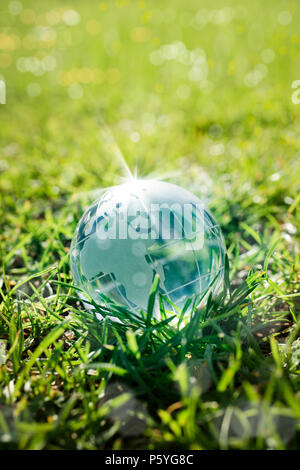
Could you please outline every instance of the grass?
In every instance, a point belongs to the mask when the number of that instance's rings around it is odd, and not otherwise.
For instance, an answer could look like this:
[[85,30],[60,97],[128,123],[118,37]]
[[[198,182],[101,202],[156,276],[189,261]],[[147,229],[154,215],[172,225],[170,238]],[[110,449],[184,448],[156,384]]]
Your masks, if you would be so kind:
[[[0,279],[0,449],[299,449],[300,422],[299,365],[300,361],[299,324],[299,255],[300,105],[292,104],[292,82],[298,79],[300,9],[296,1],[236,2],[206,1],[90,1],[70,0],[66,6],[57,1],[40,2],[25,0],[22,14],[11,14],[12,4],[4,0],[0,8],[0,73],[6,84],[7,104],[0,106],[1,155],[0,160],[0,241],[2,273]],[[103,121],[111,129],[129,165],[141,176],[159,176],[191,189],[205,200],[224,230],[228,256],[224,292],[202,310],[193,309],[189,324],[182,330],[153,318],[151,306],[157,293],[154,285],[147,311],[138,318],[119,308],[113,315],[124,319],[123,326],[107,318],[101,323],[79,301],[70,274],[68,252],[77,221],[98,189],[118,183],[124,174],[118,152],[107,137]],[[72,8],[80,14],[79,24],[76,14],[65,13]]]

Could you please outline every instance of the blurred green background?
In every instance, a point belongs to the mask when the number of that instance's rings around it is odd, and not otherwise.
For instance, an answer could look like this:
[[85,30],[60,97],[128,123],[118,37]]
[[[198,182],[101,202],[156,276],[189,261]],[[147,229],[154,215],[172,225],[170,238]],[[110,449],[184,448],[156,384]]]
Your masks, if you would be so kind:
[[267,182],[266,192],[272,191],[273,180],[280,177],[282,186],[288,188],[299,179],[299,142],[297,135],[300,107],[292,103],[292,82],[299,78],[300,43],[299,26],[300,9],[297,2],[267,0],[246,2],[226,1],[146,1],[72,2],[68,4],[52,1],[42,2],[26,0],[22,3],[1,1],[0,72],[7,85],[7,104],[1,107],[1,190],[13,193],[17,197],[58,197],[83,189],[91,189],[115,183],[121,173],[118,159],[105,150],[99,134],[99,117],[110,127],[130,167],[142,176],[176,171],[180,178],[199,164],[217,184],[214,190],[223,192],[228,174],[241,191],[253,184],[257,186],[256,196],[264,197],[264,188],[260,194],[260,186]]

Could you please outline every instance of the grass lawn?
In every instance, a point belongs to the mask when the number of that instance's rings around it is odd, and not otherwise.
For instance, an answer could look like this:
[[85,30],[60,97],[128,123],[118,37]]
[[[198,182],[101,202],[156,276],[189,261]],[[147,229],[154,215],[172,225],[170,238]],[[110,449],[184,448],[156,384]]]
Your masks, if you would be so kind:
[[[0,78],[6,85],[6,104],[0,104],[0,200],[0,449],[295,449],[300,447],[300,273],[299,240],[300,222],[300,105],[292,82],[300,79],[300,7],[298,1],[153,0],[79,1],[2,0],[0,7]],[[124,325],[107,319],[102,323],[80,303],[72,283],[68,258],[71,240],[79,218],[100,189],[119,183],[126,176],[118,146],[131,169],[141,177],[154,176],[186,187],[204,199],[222,227],[228,254],[224,292],[202,310],[193,309],[188,325],[182,330],[153,318],[151,307],[156,293],[154,285],[147,312],[138,319],[125,312]],[[124,317],[124,310],[118,309],[113,316]]]

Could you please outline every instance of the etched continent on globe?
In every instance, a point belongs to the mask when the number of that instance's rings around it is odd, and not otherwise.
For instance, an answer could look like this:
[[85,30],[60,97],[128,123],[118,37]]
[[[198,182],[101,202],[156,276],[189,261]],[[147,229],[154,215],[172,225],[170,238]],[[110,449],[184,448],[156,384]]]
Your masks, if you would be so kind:
[[217,293],[222,286],[224,262],[224,243],[220,228],[198,198],[190,192],[172,184],[153,180],[135,180],[110,189],[85,212],[77,227],[71,246],[71,268],[75,283],[81,287],[99,304],[110,300],[133,309],[146,309],[149,295],[155,274],[160,276],[159,289],[166,299],[182,307],[189,296],[194,295],[204,296],[210,292]]
[[[109,256],[98,257],[94,254],[99,250],[110,249],[111,240],[99,242],[96,232],[89,237],[80,254],[81,270],[88,279],[100,278],[101,273],[113,274],[115,281],[124,288],[126,297],[131,303],[146,308],[147,304],[147,300],[153,280],[153,267],[147,263],[146,258],[147,250],[150,245],[151,240],[143,240],[143,243],[138,241],[129,239],[125,240],[115,240]],[[163,268],[158,261],[155,267],[160,276],[160,279],[163,284],[164,278]]]

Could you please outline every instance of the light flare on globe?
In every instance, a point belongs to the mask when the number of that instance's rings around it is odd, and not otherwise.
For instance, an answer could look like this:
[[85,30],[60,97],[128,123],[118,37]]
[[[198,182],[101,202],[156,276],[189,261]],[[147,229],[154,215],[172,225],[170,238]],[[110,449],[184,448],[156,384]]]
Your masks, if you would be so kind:
[[185,189],[173,184],[156,180],[134,179],[109,189],[87,209],[78,224],[73,238],[70,252],[71,270],[75,284],[82,289],[99,305],[120,304],[131,310],[146,310],[151,289],[155,275],[159,276],[159,291],[169,306],[175,304],[179,309],[184,306],[188,298],[194,296],[204,302],[210,293],[215,297],[223,287],[225,250],[224,241],[220,227],[199,198]]

